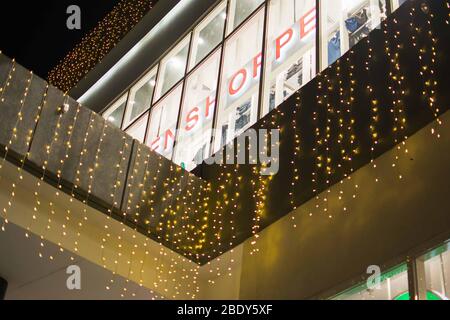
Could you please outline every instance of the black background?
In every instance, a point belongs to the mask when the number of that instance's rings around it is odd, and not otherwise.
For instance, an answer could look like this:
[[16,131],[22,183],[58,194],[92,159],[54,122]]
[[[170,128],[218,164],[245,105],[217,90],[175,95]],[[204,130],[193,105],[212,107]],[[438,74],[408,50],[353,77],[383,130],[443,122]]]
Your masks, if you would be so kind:
[[[120,0],[69,0],[23,1],[5,0],[0,3],[0,50],[9,57],[16,58],[17,62],[46,80],[48,73],[75,45],[80,42],[83,36],[96,26],[98,22],[109,13]],[[67,8],[73,4],[81,7],[82,30],[69,30],[66,26],[66,21],[69,16],[66,12]]]

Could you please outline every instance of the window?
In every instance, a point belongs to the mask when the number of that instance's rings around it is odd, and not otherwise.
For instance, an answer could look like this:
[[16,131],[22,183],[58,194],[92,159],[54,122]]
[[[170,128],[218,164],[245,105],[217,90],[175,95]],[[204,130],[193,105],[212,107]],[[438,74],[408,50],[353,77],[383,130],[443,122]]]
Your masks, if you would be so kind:
[[230,11],[229,17],[227,34],[229,34],[233,31],[248,17],[265,1],[263,0],[231,0],[230,5]]
[[152,109],[148,132],[147,145],[153,150],[170,160],[172,159],[173,149],[176,133],[182,90],[182,85],[180,84]]
[[147,113],[138,120],[129,128],[126,131],[130,136],[142,143],[143,143],[145,138],[146,128],[148,120],[148,113]]
[[409,295],[408,286],[407,266],[404,264],[389,271],[382,274],[379,287],[369,288],[367,284],[360,285],[336,296],[332,300],[401,300],[408,299]]
[[[427,300],[448,300],[450,296],[450,241],[437,249],[431,251],[423,257],[419,259],[418,263],[424,263],[424,268],[418,268],[419,272],[418,277],[420,279],[425,279],[426,295]],[[424,270],[424,274],[420,275],[420,270]]]
[[193,68],[213,50],[222,41],[226,18],[226,2],[222,2],[214,11],[210,13],[208,17],[196,27],[193,36],[192,52],[190,56],[190,70]]
[[321,64],[323,69],[334,62],[378,26],[386,17],[387,13],[386,0],[321,0],[321,10],[323,26],[322,30],[321,43],[322,51]]
[[104,118],[109,122],[119,128],[121,128],[121,126],[124,114],[127,99],[127,95],[125,95],[119,99],[110,107],[103,113],[103,118]]
[[134,86],[131,90],[128,105],[125,116],[124,129],[144,112],[150,108],[154,90],[156,78],[157,69],[156,68],[150,72]]
[[189,171],[190,171],[203,162],[203,160],[209,157],[212,129],[212,124],[214,116],[216,103],[216,94],[220,57],[220,50],[218,50],[193,73],[187,80],[185,96],[183,100],[183,105],[180,125],[175,152],[174,162]]
[[266,74],[264,88],[264,95],[263,116],[278,106],[315,76],[316,72],[315,42],[316,42],[316,0],[272,0],[269,6],[269,23],[266,47]]
[[262,53],[262,44],[264,20],[264,9],[261,9],[259,13],[256,15],[241,28],[238,33],[228,40],[225,45],[224,61],[222,74],[218,116],[215,128],[216,130],[214,148],[214,152],[218,151],[221,147],[229,142],[235,137],[243,132],[258,120],[258,109],[259,87],[261,73]]
[[156,91],[154,101],[155,102],[161,98],[165,94],[179,81],[184,77],[186,71],[186,67],[189,48],[190,35],[184,39],[162,60],[160,69],[160,73],[159,77]]

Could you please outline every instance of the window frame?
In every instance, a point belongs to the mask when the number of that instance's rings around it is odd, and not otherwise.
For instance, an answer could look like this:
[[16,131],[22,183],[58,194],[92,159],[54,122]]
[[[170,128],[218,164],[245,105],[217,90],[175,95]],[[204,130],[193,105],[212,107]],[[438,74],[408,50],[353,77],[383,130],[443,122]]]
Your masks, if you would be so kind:
[[[127,128],[129,127],[146,112],[151,109],[152,105],[153,98],[156,90],[156,85],[158,70],[159,65],[156,65],[135,83],[128,92],[129,92],[128,96],[129,96],[127,103],[123,121],[123,127]],[[154,77],[155,81],[154,88],[152,94],[150,98],[150,104],[141,112],[133,118],[131,118],[131,112],[133,107],[132,103],[135,98],[136,93],[148,82]]]
[[[207,57],[207,58],[200,63],[187,75],[184,83],[183,92],[179,113],[179,120],[177,124],[177,130],[174,147],[173,155],[172,159],[175,160],[179,146],[179,139],[181,130],[181,125],[183,121],[183,114],[186,100],[188,96],[188,91],[189,81],[192,76],[199,70],[204,66],[215,58],[215,55],[218,55],[218,67],[217,74],[219,77],[221,70],[223,52],[223,48],[221,44],[219,47],[214,49]],[[215,104],[214,111],[211,118],[211,133],[214,130],[214,123],[217,112],[218,104],[218,100],[217,100],[219,88],[219,82],[217,79],[215,86]],[[208,151],[208,156],[211,156],[212,146],[211,142],[213,134],[212,133],[210,139]]]
[[122,116],[119,127],[117,128],[121,129],[123,128],[123,124],[125,116],[126,108],[128,102],[128,98],[129,96],[128,91],[123,94],[107,107],[103,113],[101,114],[104,119],[112,124],[113,124],[109,119],[110,115],[115,111],[121,106],[125,103],[124,109],[122,113]]
[[[136,119],[135,120],[124,132],[126,133],[134,139],[142,143],[145,143],[146,138],[147,134],[147,130],[149,118],[150,111],[148,110],[145,112]],[[139,125],[142,120],[145,120],[143,121],[144,125],[144,135],[142,141],[129,133],[135,127]]]
[[[178,114],[175,121],[175,128],[176,132],[174,134],[174,142],[172,148],[172,152],[171,156],[169,160],[173,160],[174,152],[176,144],[176,139],[178,132],[178,128],[180,119],[181,105],[184,93],[185,84],[184,80],[178,82],[166,95],[155,104],[152,107],[149,111],[149,117],[147,123],[146,132],[146,136],[144,142],[144,144],[148,146],[153,151],[151,144],[150,137],[150,128],[154,114],[160,106],[162,109],[158,123],[158,132],[157,136],[160,136],[161,132],[161,118],[163,114],[165,106],[164,102],[169,98],[171,94],[174,94],[177,90],[181,90],[178,105]],[[160,152],[154,151],[162,156],[165,157],[165,155],[158,153]]]
[[[223,40],[222,56],[219,74],[219,85],[217,91],[215,118],[213,124],[213,131],[214,131],[212,144],[210,148],[210,157],[221,150],[216,150],[217,139],[221,139],[217,133],[221,131],[218,127],[221,107],[222,93],[222,86],[226,85],[226,79],[224,79],[225,67],[227,44],[232,41],[238,36],[240,31],[255,19],[259,13],[263,16],[263,24],[261,48],[261,68],[259,77],[258,96],[258,102],[256,108],[256,121],[260,120],[261,96],[262,84],[264,72],[264,47],[266,36],[266,18],[268,1],[265,1],[250,15],[230,34],[226,36],[224,42]],[[234,140],[237,136],[236,134],[233,138]]]
[[228,0],[223,0],[220,2],[193,28],[192,32],[190,57],[188,63],[188,74],[199,65],[203,63],[211,54],[211,53],[216,51],[218,47],[222,44],[224,40],[225,32],[223,32],[220,42],[212,47],[207,53],[206,55],[197,61],[196,60],[198,51],[197,47],[198,45],[197,41],[199,37],[200,32],[203,30],[223,11],[225,12],[225,18],[223,24],[223,29],[225,29],[227,24],[228,12]]
[[[158,71],[154,95],[153,93],[152,107],[158,104],[162,100],[177,86],[186,78],[189,59],[190,59],[191,46],[192,42],[192,31],[190,31],[170,50],[163,57],[160,61]],[[183,74],[176,82],[169,86],[165,92],[163,92],[163,86],[166,74],[167,65],[173,57],[177,56],[177,54],[184,50],[187,45],[187,54]]]

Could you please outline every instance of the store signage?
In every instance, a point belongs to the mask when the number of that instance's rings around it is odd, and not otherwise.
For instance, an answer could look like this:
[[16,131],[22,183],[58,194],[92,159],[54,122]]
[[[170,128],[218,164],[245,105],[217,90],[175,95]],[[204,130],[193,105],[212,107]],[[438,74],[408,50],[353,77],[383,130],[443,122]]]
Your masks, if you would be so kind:
[[[197,130],[202,127],[202,123],[206,120],[212,119],[214,113],[215,107],[215,94],[213,91],[213,94],[202,101],[199,105],[192,108],[186,114],[185,119],[183,119],[184,126],[183,124],[182,130],[189,134],[193,134]],[[151,142],[150,146],[151,150],[155,151],[161,154],[170,154],[174,145],[176,134],[176,128],[169,128],[163,132]]]
[[150,147],[152,151],[155,151],[163,155],[166,154],[171,154],[172,149],[175,141],[176,134],[176,130],[174,128],[170,128],[164,131],[163,131],[162,135],[161,135],[156,138],[151,142]]
[[184,120],[185,125],[182,129],[188,133],[193,133],[198,129],[202,127],[203,121],[211,119],[214,113],[215,107],[215,92],[213,92],[211,96],[209,96],[201,102],[196,106],[190,109],[186,116]]
[[[275,56],[274,63],[280,63],[289,52],[294,49],[297,50],[305,44],[305,40],[316,28],[316,8],[314,7],[301,17],[300,20],[277,37],[272,45],[271,57]],[[233,74],[228,81],[227,89],[229,97],[228,105],[241,96],[247,89],[255,84],[259,82],[259,75],[262,63],[262,53],[260,52],[243,67]]]
[[[300,50],[306,43],[306,38],[316,30],[316,8],[314,7],[301,17],[299,21],[294,24],[282,33],[273,41],[269,55],[272,60],[272,67],[283,62],[285,58],[291,55],[288,53]],[[227,82],[227,94],[228,92],[227,106],[229,106],[251,88],[259,82],[262,63],[262,53],[260,52],[254,57],[248,63],[232,75]],[[212,92],[212,94],[192,108],[184,115],[182,130],[189,134],[194,134],[202,125],[204,121],[212,118],[216,107],[215,92]],[[151,141],[150,148],[155,151],[163,155],[170,155],[174,145],[176,134],[176,128],[171,128],[162,132],[158,137]]]

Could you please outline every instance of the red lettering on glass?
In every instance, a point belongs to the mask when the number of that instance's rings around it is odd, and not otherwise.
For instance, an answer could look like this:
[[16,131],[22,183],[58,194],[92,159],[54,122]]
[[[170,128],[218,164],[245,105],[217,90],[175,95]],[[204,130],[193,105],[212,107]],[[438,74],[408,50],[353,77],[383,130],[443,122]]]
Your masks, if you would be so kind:
[[197,107],[195,107],[188,113],[186,121],[187,123],[186,128],[185,126],[186,131],[190,131],[195,128],[195,127],[198,123],[199,119],[199,108]]
[[293,36],[293,30],[294,29],[290,28],[286,31],[276,39],[276,58],[277,60],[280,59],[281,55],[281,51],[284,46],[285,46],[292,40]]
[[257,78],[258,74],[258,70],[259,70],[262,64],[262,53],[259,53],[253,60],[253,78]]
[[[164,150],[166,151],[171,147],[173,146],[173,142],[175,141],[175,136],[172,130],[170,129],[168,129],[165,133]],[[169,147],[169,137],[172,141],[172,142]]]
[[213,112],[211,112],[211,108],[212,106],[214,110],[215,102],[216,102],[215,99],[208,96],[206,102],[206,106],[205,117],[208,119]]
[[306,36],[312,31],[315,30],[316,26],[316,9],[314,6],[314,8],[307,12],[300,20],[300,39],[302,39]]
[[157,149],[161,146],[159,145],[160,139],[160,137],[157,137],[152,143],[150,147],[152,151],[158,150]]
[[[243,87],[247,79],[247,71],[246,69],[242,69],[233,75],[233,76],[230,82],[229,87],[229,91],[230,95],[234,95],[238,93]],[[240,82],[237,84],[239,84],[236,89],[235,84],[235,82],[239,75],[242,76],[239,78],[241,78]]]
[[[308,34],[316,29],[316,6],[304,14],[298,22],[300,31],[300,40],[307,36]],[[229,83],[228,91],[231,96],[235,95],[241,91],[245,84],[247,80],[248,72],[246,68],[242,68],[237,72],[233,75]],[[281,57],[282,49],[293,40],[294,28],[290,28],[287,30],[276,39],[276,60],[279,60]],[[258,76],[259,71],[262,65],[262,54],[261,52],[252,59],[252,77],[256,79]]]

